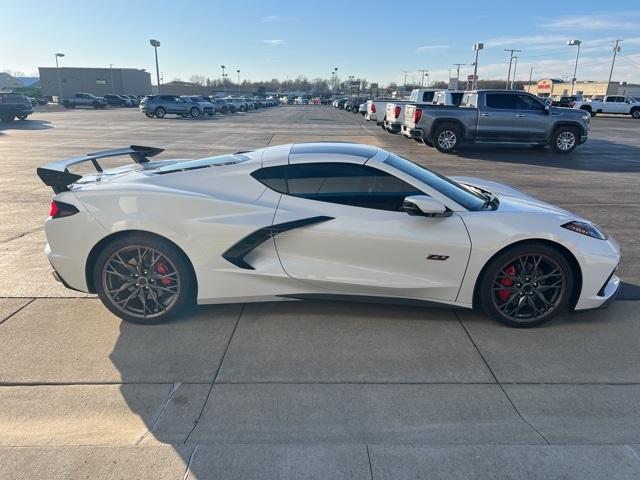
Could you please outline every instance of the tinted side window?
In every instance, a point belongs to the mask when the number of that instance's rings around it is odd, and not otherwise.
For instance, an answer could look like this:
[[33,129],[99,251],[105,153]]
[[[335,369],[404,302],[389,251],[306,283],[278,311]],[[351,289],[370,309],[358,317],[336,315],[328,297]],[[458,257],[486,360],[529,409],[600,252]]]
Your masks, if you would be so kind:
[[289,194],[308,199],[359,207],[393,211],[400,211],[405,197],[411,195],[423,195],[424,193],[403,181],[385,172],[363,165],[337,163],[321,163],[317,164],[306,164],[290,165],[287,170],[287,179]]
[[273,190],[280,193],[288,193],[286,174],[287,165],[282,166],[266,167],[256,171],[251,174],[254,178]]
[[487,93],[486,96],[486,103],[488,108],[498,109],[502,109],[517,110],[517,95],[506,94],[496,93]]
[[434,93],[436,92],[424,92],[423,95],[422,101],[428,103],[428,102],[432,102],[434,98]]
[[618,97],[609,96],[608,98],[607,96],[606,103],[615,103],[617,98]]
[[540,110],[540,111],[544,109],[543,105],[538,101],[531,97],[527,95],[517,95],[517,108],[520,110]]

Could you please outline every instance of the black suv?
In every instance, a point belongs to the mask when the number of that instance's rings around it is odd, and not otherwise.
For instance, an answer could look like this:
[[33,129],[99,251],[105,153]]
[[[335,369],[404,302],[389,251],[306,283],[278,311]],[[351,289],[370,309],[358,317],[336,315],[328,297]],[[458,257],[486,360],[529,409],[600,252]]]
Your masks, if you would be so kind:
[[0,120],[5,123],[12,122],[16,117],[20,120],[25,120],[29,115],[33,113],[33,109],[32,104],[28,97],[15,93],[8,93],[0,92]]

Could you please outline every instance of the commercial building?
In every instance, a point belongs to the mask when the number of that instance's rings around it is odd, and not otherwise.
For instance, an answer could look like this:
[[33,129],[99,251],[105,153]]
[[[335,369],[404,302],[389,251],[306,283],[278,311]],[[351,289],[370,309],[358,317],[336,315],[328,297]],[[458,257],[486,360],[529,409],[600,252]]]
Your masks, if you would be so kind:
[[[601,97],[607,95],[622,95],[636,97],[640,97],[640,85],[623,82],[589,81],[585,82],[576,82],[573,86],[573,94],[581,96],[586,99],[596,97]],[[534,85],[525,85],[525,90],[536,95],[544,97],[557,97],[565,95],[570,95],[572,91],[572,84],[558,79],[545,78],[540,80]]]
[[[77,92],[88,93],[100,96],[112,93],[118,94],[145,95],[151,93],[151,78],[149,73],[142,69],[124,68],[95,68],[61,67],[59,71],[62,96],[70,96]],[[42,96],[59,96],[58,72],[56,67],[39,67]]]

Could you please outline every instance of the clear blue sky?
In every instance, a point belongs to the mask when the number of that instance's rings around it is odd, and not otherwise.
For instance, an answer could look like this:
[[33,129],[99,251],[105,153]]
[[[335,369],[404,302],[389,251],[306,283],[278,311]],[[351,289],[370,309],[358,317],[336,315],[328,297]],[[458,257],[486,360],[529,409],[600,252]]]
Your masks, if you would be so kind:
[[197,0],[173,1],[72,0],[44,1],[23,0],[4,3],[1,9],[3,27],[0,71],[37,72],[37,66],[54,66],[53,52],[64,52],[63,66],[108,66],[144,68],[154,73],[153,49],[147,40],[155,37],[163,43],[158,52],[165,82],[177,78],[187,81],[192,74],[220,77],[220,65],[225,64],[235,81],[235,69],[241,69],[241,78],[259,79],[295,77],[329,77],[334,66],[342,78],[353,75],[384,83],[391,81],[402,82],[404,69],[417,78],[419,69],[430,69],[432,79],[446,79],[453,62],[468,64],[461,69],[461,77],[471,73],[472,43],[485,42],[485,50],[480,53],[479,74],[480,78],[506,78],[506,48],[522,49],[518,65],[518,79],[527,79],[532,65],[534,78],[571,76],[576,50],[565,43],[573,37],[584,41],[577,78],[595,80],[608,78],[613,39],[622,38],[622,56],[616,64],[614,79],[640,82],[640,0],[620,0],[611,3],[589,0],[574,2],[579,12],[557,11],[560,5],[573,3],[543,0],[523,2],[505,1],[477,2],[459,0],[453,3],[425,1],[380,2],[366,1],[213,1]]

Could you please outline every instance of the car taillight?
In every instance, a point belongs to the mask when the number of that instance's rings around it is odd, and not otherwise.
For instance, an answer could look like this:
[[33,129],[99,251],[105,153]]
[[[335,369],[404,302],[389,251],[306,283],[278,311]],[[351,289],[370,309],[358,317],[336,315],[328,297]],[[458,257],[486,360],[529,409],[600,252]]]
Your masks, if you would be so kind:
[[414,111],[413,116],[413,120],[414,124],[416,124],[420,121],[422,114],[422,110],[418,108],[417,107]]
[[55,200],[51,202],[50,211],[50,218],[58,218],[67,217],[75,214],[80,211],[73,205],[62,202],[56,201]]
[[375,104],[371,104],[371,113],[376,113],[376,108]]
[[394,109],[394,117],[397,118],[398,118],[400,114],[401,108],[400,106],[396,106]]

